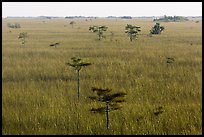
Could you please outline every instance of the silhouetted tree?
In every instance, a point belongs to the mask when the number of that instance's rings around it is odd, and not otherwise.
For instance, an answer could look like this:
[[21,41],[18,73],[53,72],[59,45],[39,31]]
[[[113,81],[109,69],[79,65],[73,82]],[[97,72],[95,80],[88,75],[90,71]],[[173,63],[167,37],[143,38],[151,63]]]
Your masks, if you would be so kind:
[[94,101],[101,102],[105,104],[106,105],[102,107],[94,108],[90,109],[91,112],[103,114],[105,113],[106,115],[106,128],[109,129],[109,112],[112,111],[116,110],[121,109],[121,105],[120,107],[119,104],[125,101],[124,98],[125,94],[126,96],[127,94],[123,92],[113,93],[111,93],[112,89],[106,88],[107,89],[92,87],[92,90],[94,93],[95,91],[97,96],[89,96],[89,100],[90,99]]

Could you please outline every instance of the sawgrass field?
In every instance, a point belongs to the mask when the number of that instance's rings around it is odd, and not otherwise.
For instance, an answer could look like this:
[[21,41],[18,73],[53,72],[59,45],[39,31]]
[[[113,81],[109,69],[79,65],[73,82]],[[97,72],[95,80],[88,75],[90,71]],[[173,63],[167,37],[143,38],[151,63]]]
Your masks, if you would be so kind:
[[[149,20],[137,20],[133,19],[129,20],[116,19],[94,19],[90,20],[80,19],[73,19],[77,23],[72,26],[69,24],[71,19],[29,19],[10,18],[2,20],[2,135],[40,135],[44,134],[65,135],[159,135],[197,135],[202,134],[202,22],[195,23],[195,21],[181,22],[161,22],[160,25],[165,27],[165,30],[159,35],[148,36],[150,29],[157,23]],[[89,111],[91,108],[101,106],[101,104],[92,101],[87,97],[93,94],[91,87],[111,88],[115,92],[126,92],[125,102],[121,103],[122,109],[110,112],[110,128],[106,130],[106,116],[101,114],[93,113]],[[87,62],[93,63],[80,71],[80,96],[78,100],[77,95],[76,71],[65,63],[71,62],[71,57],[78,57]],[[125,27],[128,23],[142,28],[137,40],[130,41],[125,31]],[[89,30],[90,25],[105,25],[109,29],[103,34],[107,37],[99,41],[97,35]],[[17,38],[20,32],[27,32],[28,36],[25,45],[21,45],[21,41]],[[19,23],[21,28],[14,29],[7,26],[8,23]],[[166,57],[170,57],[176,59],[172,64],[166,64]],[[155,114],[159,107],[163,109],[163,112],[157,115]],[[61,44],[56,47],[50,47],[49,45],[58,42]]]

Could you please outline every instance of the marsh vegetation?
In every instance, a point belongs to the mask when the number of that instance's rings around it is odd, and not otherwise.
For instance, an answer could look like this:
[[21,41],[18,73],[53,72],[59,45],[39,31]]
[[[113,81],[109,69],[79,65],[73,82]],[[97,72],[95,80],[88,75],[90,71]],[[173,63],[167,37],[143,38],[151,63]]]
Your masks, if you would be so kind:
[[[63,27],[74,19],[56,19],[46,20],[46,24],[39,19],[3,19],[2,24],[2,134],[69,134],[67,135],[75,134],[102,135],[109,134],[113,135],[130,134],[152,134],[156,135],[161,134],[202,134],[202,35],[202,24],[191,21],[183,22],[163,22],[160,24],[166,28],[161,35],[147,36],[155,22],[142,20],[123,20],[99,19],[88,21],[77,19],[73,27]],[[92,102],[88,97],[93,94],[91,90],[92,87],[107,87],[117,92],[126,92],[125,101],[122,105],[122,109],[109,113],[110,121],[110,129],[105,128],[106,119],[105,115],[95,114],[87,110],[91,108],[100,107],[96,102]],[[76,95],[76,72],[64,64],[74,57],[79,57],[93,64],[80,73],[80,93],[80,101]],[[141,31],[138,35],[138,39],[131,42],[127,37],[125,30],[127,23],[141,27]],[[102,26],[100,25],[109,27],[104,35],[107,38],[99,41],[93,33],[89,31],[89,26]],[[26,32],[30,35],[26,42],[26,46],[19,46],[18,34],[22,32]],[[16,29],[12,29],[12,34],[7,24],[12,23],[18,22],[23,27]],[[50,48],[49,44],[57,41],[61,45],[56,48]],[[167,64],[168,58],[173,58],[174,62]],[[114,37],[111,37],[111,32],[114,32]]]

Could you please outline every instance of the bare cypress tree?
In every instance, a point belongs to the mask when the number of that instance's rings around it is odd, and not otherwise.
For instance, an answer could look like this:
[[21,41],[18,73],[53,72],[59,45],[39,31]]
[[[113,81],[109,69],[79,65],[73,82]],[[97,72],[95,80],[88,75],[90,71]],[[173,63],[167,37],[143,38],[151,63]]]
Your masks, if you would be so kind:
[[91,65],[91,63],[82,62],[82,59],[74,57],[70,58],[72,59],[72,63],[65,63],[68,65],[74,68],[77,72],[77,93],[79,99],[80,93],[80,77],[79,73],[82,67],[85,67]]
[[97,108],[93,108],[89,111],[96,113],[104,114],[105,112],[106,116],[106,129],[109,129],[109,112],[112,111],[116,110],[121,109],[121,106],[118,104],[123,102],[125,101],[123,97],[128,94],[124,93],[125,92],[111,93],[112,89],[107,88],[105,89],[100,88],[92,87],[92,91],[97,93],[97,96],[89,96],[89,100],[90,98],[91,100],[101,102],[105,104],[105,105],[106,106]]

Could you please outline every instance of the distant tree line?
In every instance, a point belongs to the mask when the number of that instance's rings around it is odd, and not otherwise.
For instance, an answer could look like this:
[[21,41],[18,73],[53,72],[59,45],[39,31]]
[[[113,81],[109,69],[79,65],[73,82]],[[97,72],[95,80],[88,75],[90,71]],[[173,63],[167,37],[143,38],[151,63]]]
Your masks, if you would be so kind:
[[90,18],[91,20],[91,18],[95,19],[99,17],[89,16],[88,17],[82,16],[66,16],[65,19],[69,19],[82,18]]
[[181,16],[167,16],[165,14],[163,18],[155,19],[152,21],[157,21],[170,22],[176,22],[187,21],[189,20],[185,17]]
[[123,19],[132,19],[132,17],[130,16],[123,16],[119,18]]

